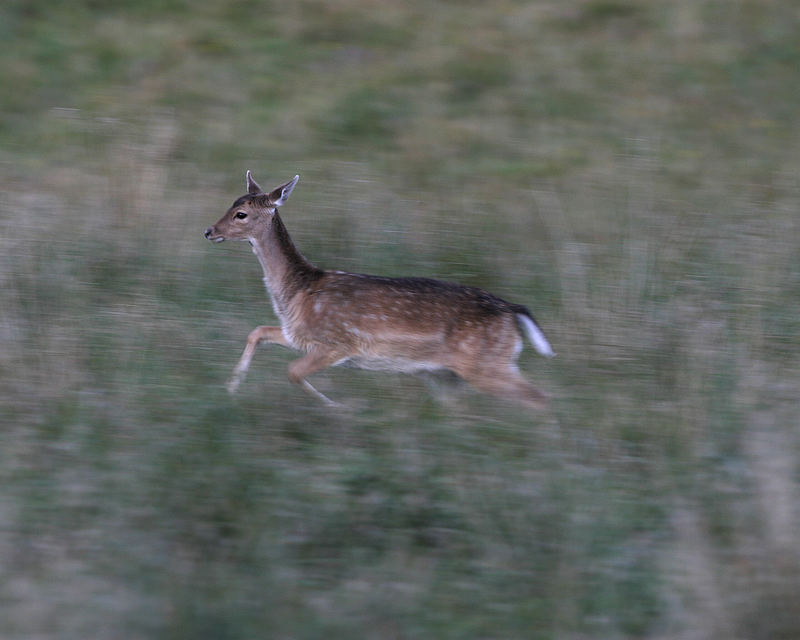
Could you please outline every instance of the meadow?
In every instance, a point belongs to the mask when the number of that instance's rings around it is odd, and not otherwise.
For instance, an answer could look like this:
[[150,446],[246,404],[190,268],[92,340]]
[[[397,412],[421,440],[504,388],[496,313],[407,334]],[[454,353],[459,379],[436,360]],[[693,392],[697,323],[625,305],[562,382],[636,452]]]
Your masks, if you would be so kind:
[[[1,639],[371,639],[796,638],[800,627],[800,486],[798,482],[800,357],[800,13],[793,2],[754,0],[337,1],[154,0],[8,0],[0,6],[0,633]],[[553,397],[549,409],[536,413],[462,388],[437,391],[416,377],[335,368],[313,376],[314,385],[347,408],[331,411],[285,379],[291,353],[278,347],[260,349],[237,396],[224,387],[251,328],[274,321],[255,257],[243,243],[210,244],[202,234],[242,192],[246,168],[266,189],[301,174],[282,216],[301,252],[319,266],[367,273],[436,277],[476,285],[531,308],[559,356],[545,361],[528,346],[519,360],[526,376]]]

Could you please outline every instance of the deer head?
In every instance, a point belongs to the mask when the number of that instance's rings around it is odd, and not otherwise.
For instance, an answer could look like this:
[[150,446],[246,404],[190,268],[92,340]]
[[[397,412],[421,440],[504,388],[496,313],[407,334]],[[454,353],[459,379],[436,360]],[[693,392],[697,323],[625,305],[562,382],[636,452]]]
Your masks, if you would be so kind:
[[218,222],[205,231],[205,237],[215,243],[221,242],[227,239],[236,240],[251,240],[258,230],[263,230],[265,226],[271,225],[277,208],[285,203],[299,179],[298,174],[290,181],[278,187],[269,193],[264,193],[260,186],[254,181],[249,170],[246,173],[247,194],[237,199]]

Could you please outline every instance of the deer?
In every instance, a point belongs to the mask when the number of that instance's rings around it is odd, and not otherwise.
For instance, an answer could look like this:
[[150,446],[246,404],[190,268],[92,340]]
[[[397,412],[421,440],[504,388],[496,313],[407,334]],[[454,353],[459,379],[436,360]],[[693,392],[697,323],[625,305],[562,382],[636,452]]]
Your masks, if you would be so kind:
[[329,406],[340,406],[311,385],[307,377],[328,367],[346,365],[368,370],[413,373],[450,371],[479,391],[538,410],[547,406],[547,395],[525,380],[516,363],[526,337],[541,355],[552,358],[555,354],[538,323],[526,306],[508,302],[480,288],[420,277],[388,277],[321,269],[310,262],[297,250],[279,214],[299,180],[299,176],[266,193],[246,171],[246,194],[236,199],[218,222],[205,230],[205,238],[216,244],[228,240],[248,241],[263,270],[263,280],[280,326],[258,326],[248,334],[246,345],[226,388],[234,394],[244,379],[256,349],[260,344],[277,344],[303,354],[288,365],[288,380]]

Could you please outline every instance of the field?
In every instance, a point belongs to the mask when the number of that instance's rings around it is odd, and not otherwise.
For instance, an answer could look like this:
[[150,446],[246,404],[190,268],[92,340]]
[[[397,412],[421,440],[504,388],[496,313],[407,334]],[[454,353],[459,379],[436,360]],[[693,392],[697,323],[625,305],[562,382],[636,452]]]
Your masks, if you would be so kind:
[[[797,638],[800,627],[800,431],[800,12],[794,3],[771,0],[563,0],[475,2],[149,0],[6,0],[0,8],[0,627],[2,639],[370,639]],[[437,277],[475,285],[532,308],[559,356],[548,361],[526,348],[519,362],[527,377],[552,396],[550,409],[536,413],[460,388],[435,389],[416,377],[335,368],[313,376],[314,385],[347,408],[328,410],[286,380],[290,351],[261,348],[238,395],[228,396],[224,385],[252,327],[274,321],[256,259],[243,243],[210,244],[202,234],[243,191],[246,168],[266,189],[301,174],[282,217],[304,255],[322,267],[380,274]]]

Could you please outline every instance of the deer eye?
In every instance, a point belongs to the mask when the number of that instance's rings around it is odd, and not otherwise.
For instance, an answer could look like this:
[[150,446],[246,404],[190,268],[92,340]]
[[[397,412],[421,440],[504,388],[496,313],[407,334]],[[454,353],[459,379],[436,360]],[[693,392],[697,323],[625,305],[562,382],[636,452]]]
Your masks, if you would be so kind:
[[234,216],[238,219],[243,220],[247,218],[247,213],[243,211],[237,211]]

